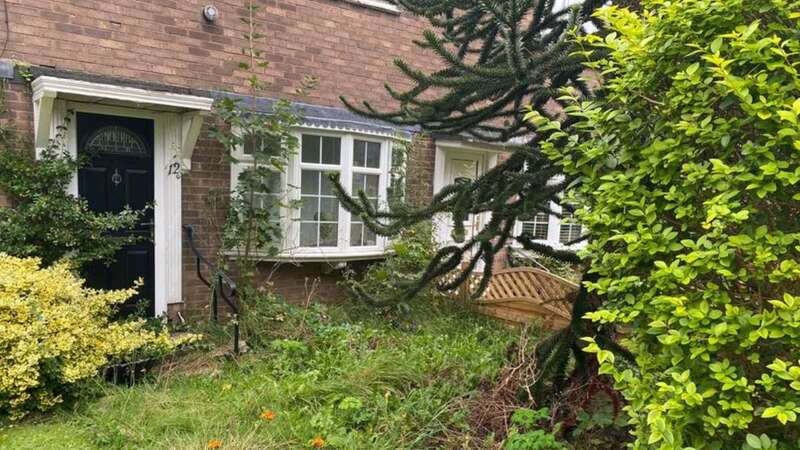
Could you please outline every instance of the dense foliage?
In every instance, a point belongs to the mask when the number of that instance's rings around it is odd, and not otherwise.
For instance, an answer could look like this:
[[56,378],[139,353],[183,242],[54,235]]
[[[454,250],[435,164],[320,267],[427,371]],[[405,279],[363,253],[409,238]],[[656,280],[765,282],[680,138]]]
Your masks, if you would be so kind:
[[[255,275],[256,265],[262,255],[274,255],[282,251],[283,235],[280,209],[288,207],[286,196],[281,187],[281,177],[285,173],[290,157],[297,151],[299,140],[292,130],[301,122],[301,113],[286,100],[274,101],[270,112],[266,114],[257,110],[256,104],[267,85],[262,79],[269,64],[260,45],[265,37],[258,29],[255,17],[259,7],[251,0],[245,2],[248,16],[240,18],[248,30],[243,36],[247,45],[242,48],[243,59],[238,67],[247,74],[246,85],[250,97],[246,100],[229,96],[218,99],[213,109],[218,121],[211,129],[211,134],[226,149],[225,157],[231,164],[244,166],[237,181],[231,188],[233,192],[226,213],[226,219],[222,231],[222,253],[235,253],[236,269],[245,282],[250,282]],[[314,86],[315,80],[307,77],[298,89],[299,94]]]
[[357,298],[375,307],[382,308],[388,313],[407,313],[410,308],[409,303],[403,300],[405,291],[417,281],[422,274],[435,251],[436,247],[433,238],[433,231],[430,224],[421,224],[403,231],[391,245],[390,252],[385,259],[370,265],[363,273],[345,272],[344,284],[353,294]]
[[591,342],[587,350],[595,352],[605,373],[611,373],[629,401],[627,409],[637,439],[634,448],[695,449],[744,448],[761,448],[773,438],[789,448],[797,448],[800,431],[800,221],[800,127],[800,56],[800,2],[785,0],[652,0],[643,2],[646,12],[640,15],[610,6],[597,14],[613,31],[607,37],[593,36],[583,39],[587,55],[606,55],[591,66],[606,77],[598,100],[575,99],[566,113],[580,121],[567,133],[559,132],[560,124],[532,114],[541,131],[556,131],[545,148],[573,176],[582,179],[575,196],[583,206],[578,215],[593,237],[586,252],[599,279],[589,287],[606,298],[603,309],[587,315],[597,323],[625,326],[625,346],[636,354],[636,365],[626,364],[603,343]]
[[40,268],[40,260],[32,258],[22,259],[0,253],[0,374],[0,418],[17,419],[34,410],[46,410],[59,403],[77,382],[96,376],[99,369],[113,359],[123,359],[136,354],[154,356],[169,352],[182,343],[195,338],[192,334],[175,341],[165,332],[158,333],[144,328],[144,321],[110,322],[114,306],[120,304],[135,294],[135,289],[103,291],[84,288],[82,280],[74,276],[69,266],[62,262],[47,268]]
[[86,201],[69,194],[66,189],[81,164],[67,153],[61,144],[63,140],[63,132],[34,160],[32,149],[18,141],[9,130],[3,128],[0,143],[0,189],[11,202],[11,208],[0,208],[0,251],[19,257],[38,257],[47,265],[67,256],[73,261],[81,265],[90,261],[108,260],[131,239],[113,235],[118,231],[125,230],[136,224],[143,212],[127,210],[117,213],[99,213],[91,211]]

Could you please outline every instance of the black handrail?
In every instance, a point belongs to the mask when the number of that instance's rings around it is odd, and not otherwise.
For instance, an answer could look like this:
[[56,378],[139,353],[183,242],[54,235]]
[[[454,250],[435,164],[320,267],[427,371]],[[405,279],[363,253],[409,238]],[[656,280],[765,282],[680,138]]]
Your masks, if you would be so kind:
[[[240,351],[239,346],[240,339],[239,320],[240,311],[236,304],[232,299],[237,295],[237,287],[235,282],[226,274],[204,257],[197,248],[193,238],[193,226],[184,224],[183,228],[186,233],[187,240],[196,260],[196,269],[198,278],[207,286],[212,290],[212,315],[214,323],[218,323],[218,296],[220,293],[223,299],[233,312],[233,322],[234,339],[233,350],[235,355],[239,355]],[[213,283],[203,276],[202,269],[204,265],[214,278]]]

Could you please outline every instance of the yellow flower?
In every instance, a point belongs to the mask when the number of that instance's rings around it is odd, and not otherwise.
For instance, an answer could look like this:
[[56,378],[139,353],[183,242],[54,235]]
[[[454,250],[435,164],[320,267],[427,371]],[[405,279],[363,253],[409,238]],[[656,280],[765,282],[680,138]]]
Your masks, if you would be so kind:
[[231,389],[232,388],[232,384],[228,383],[225,383],[221,388],[222,391],[225,392]]
[[325,441],[320,437],[318,436],[309,441],[309,445],[315,448],[323,448],[325,445]]
[[266,410],[261,413],[259,417],[263,420],[268,421],[270,421],[274,419],[276,415],[273,411],[269,410]]
[[223,443],[221,440],[217,439],[210,439],[208,443],[207,448],[210,449],[219,449],[222,447]]

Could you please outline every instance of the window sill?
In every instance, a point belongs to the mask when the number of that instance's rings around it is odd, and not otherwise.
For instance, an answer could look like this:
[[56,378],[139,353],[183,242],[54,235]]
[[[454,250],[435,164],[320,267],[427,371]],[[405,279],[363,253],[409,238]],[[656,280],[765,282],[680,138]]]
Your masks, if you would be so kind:
[[[304,252],[300,251],[292,252],[288,252],[276,255],[261,254],[254,257],[260,261],[269,262],[283,262],[292,263],[315,262],[340,262],[363,261],[383,259],[393,252],[389,249],[376,249],[378,250],[360,251],[348,251],[344,252],[339,250]],[[237,252],[226,252],[225,256],[237,256]]]
[[399,15],[401,12],[400,8],[386,1],[380,0],[342,0],[348,3],[379,11],[388,13],[396,15]]

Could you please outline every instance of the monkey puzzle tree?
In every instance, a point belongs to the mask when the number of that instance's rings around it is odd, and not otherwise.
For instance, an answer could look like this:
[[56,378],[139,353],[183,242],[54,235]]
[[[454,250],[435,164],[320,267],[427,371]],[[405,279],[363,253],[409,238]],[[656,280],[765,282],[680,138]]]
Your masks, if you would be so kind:
[[[591,92],[583,77],[585,71],[572,38],[573,33],[582,34],[591,21],[591,13],[605,1],[586,0],[583,4],[564,9],[555,8],[555,0],[436,0],[396,0],[398,5],[427,19],[432,26],[416,44],[438,56],[443,62],[441,69],[428,74],[399,59],[394,63],[413,84],[408,90],[397,90],[387,85],[386,90],[400,105],[395,111],[378,111],[366,102],[358,105],[342,99],[348,108],[365,116],[404,126],[417,125],[431,133],[468,136],[487,142],[519,142],[505,160],[475,180],[460,180],[436,193],[427,206],[378,211],[362,192],[350,198],[336,179],[339,198],[348,210],[360,216],[362,221],[378,235],[391,236],[414,224],[431,219],[436,214],[445,214],[451,219],[455,244],[444,246],[435,254],[421,278],[408,291],[408,296],[414,295],[427,284],[437,281],[440,291],[454,290],[465,282],[482,260],[484,269],[480,284],[472,296],[479,296],[489,283],[494,257],[514,239],[525,248],[568,262],[581,263],[575,252],[555,249],[534,241],[527,233],[515,234],[515,222],[538,212],[559,215],[550,209],[550,204],[560,204],[562,195],[577,179],[567,176],[540,151],[539,143],[548,136],[547,130],[536,130],[533,124],[525,119],[523,109],[528,107],[544,116],[556,119],[561,115],[559,90],[570,87],[582,96],[590,96]],[[538,346],[542,371],[553,372],[556,385],[564,381],[567,362],[572,354],[578,367],[575,373],[588,373],[577,338],[590,334],[611,346],[608,331],[596,335],[582,318],[583,313],[594,308],[585,292],[580,293],[571,325]],[[469,238],[465,237],[464,222],[468,215],[490,213],[491,219]],[[441,276],[452,273],[457,275],[443,282]],[[572,119],[566,119],[562,129],[568,129]]]

